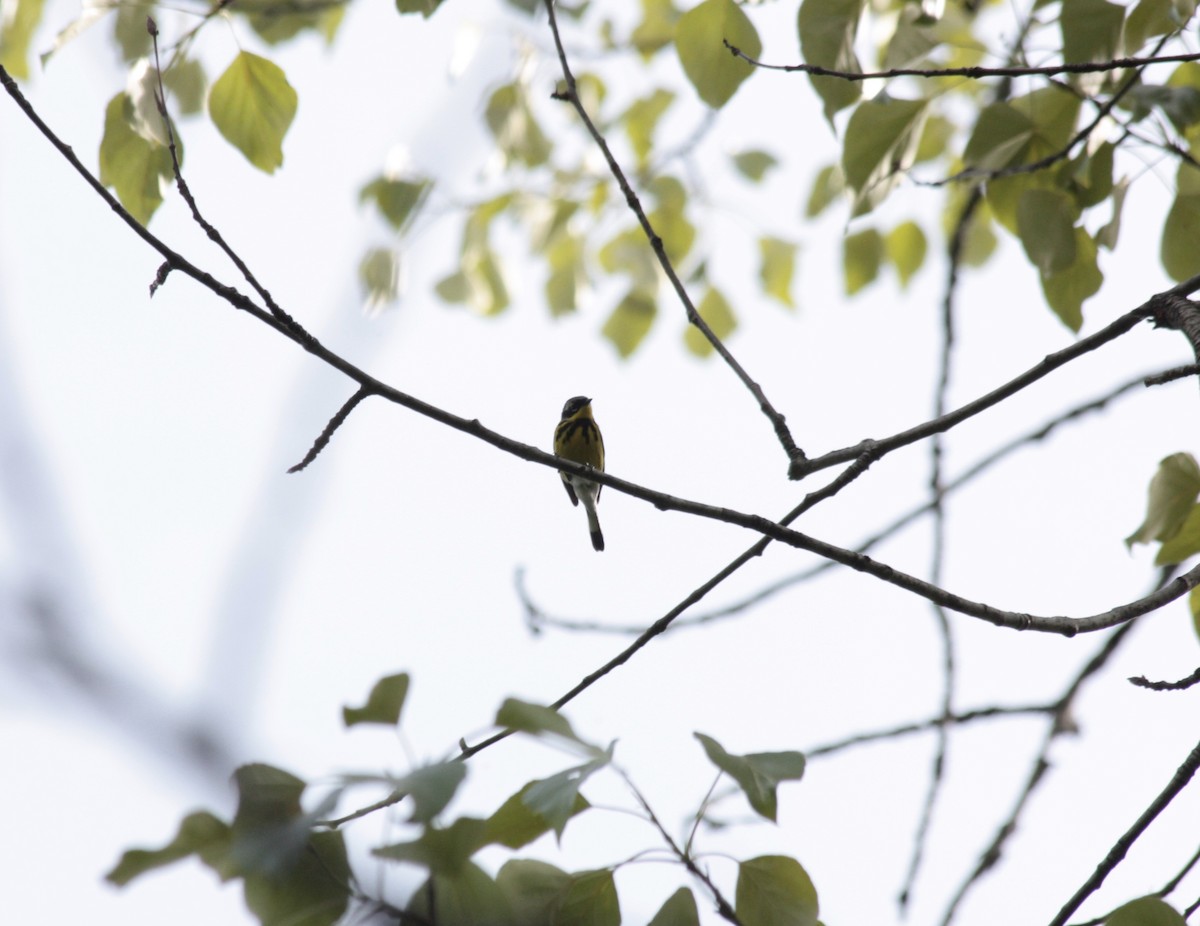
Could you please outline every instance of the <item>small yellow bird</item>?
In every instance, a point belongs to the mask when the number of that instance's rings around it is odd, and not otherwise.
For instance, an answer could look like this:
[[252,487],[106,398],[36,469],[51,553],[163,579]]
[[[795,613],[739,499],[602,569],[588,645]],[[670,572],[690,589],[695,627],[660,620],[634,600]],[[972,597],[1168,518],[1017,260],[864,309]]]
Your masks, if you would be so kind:
[[[576,396],[566,402],[554,435],[554,454],[567,460],[587,465],[604,472],[604,448],[602,436],[592,414],[590,397]],[[588,479],[560,471],[560,476],[573,506],[582,502],[587,514],[592,543],[596,551],[604,551],[604,541],[597,515],[596,506],[602,486]]]

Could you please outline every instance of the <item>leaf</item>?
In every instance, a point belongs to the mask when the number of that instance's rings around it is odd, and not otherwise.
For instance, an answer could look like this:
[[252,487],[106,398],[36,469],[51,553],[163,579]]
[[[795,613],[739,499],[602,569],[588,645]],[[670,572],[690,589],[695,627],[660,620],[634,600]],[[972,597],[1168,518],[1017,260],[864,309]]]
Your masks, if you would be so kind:
[[621,922],[618,897],[611,870],[603,870],[575,873],[555,919],[556,923],[569,924],[573,926],[618,926]]
[[244,883],[244,893],[247,906],[264,926],[330,926],[340,920],[348,905],[350,873],[342,832],[320,832],[312,834],[306,849],[286,872],[271,874],[260,872],[247,874]]
[[914,222],[910,221],[901,224],[888,233],[884,240],[884,248],[888,259],[896,269],[902,289],[906,288],[911,278],[922,267],[927,251],[927,239],[921,227]]
[[1129,186],[1129,178],[1124,177],[1114,186],[1112,200],[1112,215],[1109,221],[1097,231],[1096,238],[1097,244],[1111,251],[1117,246],[1121,224],[1121,215],[1125,199]]
[[1196,4],[1195,0],[1140,0],[1129,15],[1126,21],[1124,33],[1126,53],[1135,55],[1145,44],[1148,39],[1173,32],[1183,27],[1191,18],[1195,10]]
[[[805,63],[845,73],[861,73],[861,67],[854,50],[858,29],[864,6],[864,0],[803,0],[798,15],[798,29],[802,53]],[[813,87],[822,100],[825,117],[831,124],[835,114],[858,100],[861,95],[861,82],[825,76],[809,76]]]
[[500,886],[475,864],[469,862],[459,871],[453,873],[437,872],[416,890],[406,907],[406,914],[397,922],[429,923],[438,926],[511,926],[519,921],[515,920],[506,896]]
[[[657,205],[648,215],[649,221],[660,238],[667,257],[676,266],[690,253],[697,231],[686,215],[687,197],[685,189],[679,180],[670,176],[658,176],[650,183],[650,191],[657,201]],[[656,260],[653,265],[655,279],[657,279],[658,266]]]
[[498,711],[494,721],[496,725],[535,735],[547,733],[579,743],[583,742],[574,732],[568,720],[555,709],[508,697],[503,703]]
[[[532,809],[527,799],[528,793],[536,782],[529,782],[505,801],[503,805],[486,820],[486,837],[488,842],[503,845],[511,849],[518,849],[534,841],[552,829],[552,825],[543,815]],[[573,817],[592,806],[582,795],[576,793],[575,800],[568,816]]]
[[588,777],[611,762],[611,755],[606,753],[591,761],[569,769],[547,778],[530,782],[523,791],[522,799],[528,809],[544,821],[560,840],[567,823],[578,811],[577,807],[580,800],[579,789]]
[[147,26],[147,18],[154,9],[153,3],[131,2],[127,1],[115,4],[117,13],[114,23],[114,36],[120,49],[122,60],[128,65],[147,55],[151,47],[151,39]]
[[1069,268],[1051,275],[1042,275],[1041,280],[1043,291],[1048,304],[1063,323],[1074,332],[1078,332],[1082,325],[1082,304],[1099,290],[1103,282],[1103,275],[1097,264],[1098,250],[1095,242],[1084,228],[1075,228],[1075,261]]
[[1200,637],[1200,585],[1191,589],[1188,596],[1188,605],[1192,617],[1193,629],[1199,639]]
[[586,283],[584,243],[578,236],[562,234],[555,238],[554,243],[547,248],[545,254],[548,267],[550,271],[545,286],[546,300],[552,316],[558,317],[575,311],[579,300],[579,292]]
[[288,82],[282,69],[265,58],[242,51],[212,86],[209,93],[209,111],[214,123],[222,135],[241,152],[253,165],[267,173],[273,173],[283,162],[282,143],[296,113],[298,99],[295,91]]
[[686,887],[680,887],[663,905],[647,926],[699,926],[700,922],[696,902],[692,891]]
[[425,868],[436,874],[457,875],[467,867],[470,857],[486,845],[484,821],[471,817],[463,817],[454,821],[449,827],[443,828],[428,825],[416,840],[374,848],[371,855],[388,860],[405,862]]
[[363,723],[370,723],[394,726],[399,723],[400,715],[409,689],[410,677],[406,672],[384,677],[375,683],[365,704],[361,708],[343,707],[343,724],[348,727]]
[[1044,277],[1067,270],[1076,262],[1076,242],[1074,224],[1077,216],[1074,204],[1068,196],[1058,190],[1035,188],[1022,193],[1017,209],[1017,222],[1020,239],[1027,256]]
[[802,777],[806,763],[803,754],[798,752],[757,753],[740,756],[730,754],[715,740],[701,733],[694,733],[709,758],[719,769],[732,777],[745,794],[752,808],[763,817],[775,822],[777,811],[776,789],[779,782],[785,780],[797,780]]
[[656,88],[652,93],[635,101],[626,111],[622,118],[626,132],[635,155],[639,169],[646,168],[653,145],[653,136],[659,122],[674,101],[676,94],[661,88]]
[[847,295],[853,295],[876,279],[884,256],[884,246],[882,238],[876,229],[867,229],[845,237],[843,245],[843,260],[844,282]]
[[439,281],[435,287],[436,293],[448,302],[464,304],[478,314],[484,316],[498,315],[510,305],[508,289],[499,265],[492,250],[486,247],[472,247],[462,255],[460,269]]
[[428,19],[436,10],[441,4],[443,0],[396,0],[396,9],[401,15],[413,13],[418,13],[424,18]]
[[762,181],[767,171],[776,166],[778,162],[776,158],[768,152],[761,150],[747,150],[732,156],[735,168],[745,177],[753,182],[758,183]]
[[[391,248],[372,248],[365,253],[358,266],[358,277],[364,300],[364,308],[368,315],[372,315],[395,302],[398,297],[400,264],[399,255]],[[347,709],[343,708],[344,718]]]
[[525,86],[514,81],[497,88],[490,97],[485,109],[485,119],[499,147],[509,163],[518,163],[531,168],[539,166],[548,161],[551,149],[550,143],[540,128],[529,103]]
[[514,921],[522,926],[556,926],[563,923],[558,914],[572,884],[572,876],[548,863],[530,859],[509,860],[503,865],[497,875],[496,881],[514,914]]
[[15,0],[14,5],[4,4],[3,19],[0,25],[0,64],[17,79],[24,80],[30,76],[28,57],[32,37],[42,18],[45,0]]
[[630,45],[640,53],[644,61],[648,61],[653,54],[674,40],[675,30],[680,14],[671,0],[641,0],[642,18],[630,35]]
[[359,198],[361,203],[372,202],[394,230],[399,233],[408,227],[424,202],[433,185],[432,181],[424,179],[412,180],[387,179],[383,177],[379,177],[362,187]]
[[238,804],[231,828],[232,841],[231,856],[239,871],[247,873],[261,872],[274,877],[292,869],[309,840],[309,822],[303,815],[300,800],[306,786],[304,781],[285,771],[262,763],[240,766],[233,775],[238,795]]
[[[709,286],[696,310],[716,337],[723,342],[737,327],[737,320],[731,306],[719,290]],[[715,349],[702,332],[695,325],[688,325],[684,332],[685,345],[690,352],[699,357],[708,357]]]
[[193,115],[202,112],[207,88],[207,79],[202,64],[197,60],[190,58],[179,58],[162,75],[165,88],[173,95],[175,102],[175,111],[182,115]]
[[1124,7],[1102,0],[1063,0],[1059,21],[1063,38],[1063,62],[1072,64],[1111,60],[1116,57],[1121,38],[1125,11]]
[[840,164],[832,164],[822,168],[815,177],[805,208],[805,217],[814,218],[821,214],[828,206],[839,198],[845,190],[845,181]]
[[882,95],[875,99],[863,102],[855,109],[846,128],[842,162],[843,171],[847,185],[856,192],[852,215],[857,216],[869,212],[884,199],[900,180],[903,172],[913,165],[927,107],[927,101],[893,99]]
[[1155,541],[1168,541],[1177,535],[1190,514],[1200,492],[1200,467],[1190,453],[1179,452],[1162,459],[1157,471],[1150,481],[1146,516],[1141,526],[1124,541],[1128,547],[1136,543],[1149,543]]
[[1163,226],[1160,254],[1163,267],[1174,280],[1183,281],[1200,271],[1200,250],[1196,246],[1196,241],[1200,239],[1200,170],[1181,162],[1177,173],[1176,196]]
[[124,852],[119,862],[105,876],[106,880],[118,886],[124,886],[137,877],[147,872],[197,854],[203,861],[224,877],[228,877],[228,866],[223,862],[229,851],[231,835],[229,825],[207,811],[198,811],[190,814],[183,819],[173,840],[162,848],[157,850],[131,849]]
[[113,189],[125,209],[145,226],[163,201],[162,187],[174,174],[168,149],[139,135],[133,126],[134,114],[133,101],[127,93],[122,92],[113,97],[106,107],[104,129],[99,152],[99,179],[102,184]]
[[807,873],[795,859],[783,856],[763,856],[739,863],[735,907],[738,919],[743,926],[818,926],[818,900],[816,891]]
[[964,160],[968,165],[987,170],[996,170],[1015,165],[1029,163],[1062,150],[1069,139],[1077,119],[1080,103],[1077,96],[1051,85],[1015,99],[986,107],[980,115],[964,154]]
[[762,52],[761,42],[752,23],[733,0],[705,0],[679,18],[675,31],[675,46],[685,74],[703,101],[712,108],[719,109],[729,101],[743,81],[753,73],[753,66],[741,58],[736,57],[724,46],[725,41],[752,58],[757,58]]
[[653,323],[656,313],[656,302],[652,294],[640,289],[635,288],[630,290],[612,312],[604,324],[602,331],[603,336],[612,343],[622,358],[627,358],[634,352],[648,333]]
[[1175,909],[1156,896],[1148,896],[1127,903],[1113,911],[1104,921],[1105,926],[1185,926],[1185,920]]
[[795,303],[791,292],[794,275],[797,251],[797,246],[793,243],[770,235],[759,238],[760,268],[760,279],[764,293],[771,296],[789,308],[795,308]]
[[409,821],[416,823],[428,823],[442,811],[453,797],[467,773],[466,763],[454,760],[425,765],[394,780],[395,790],[406,792],[415,804]]
[[1183,562],[1200,551],[1200,505],[1194,505],[1188,513],[1183,523],[1175,535],[1164,542],[1155,558],[1155,565],[1175,565]]

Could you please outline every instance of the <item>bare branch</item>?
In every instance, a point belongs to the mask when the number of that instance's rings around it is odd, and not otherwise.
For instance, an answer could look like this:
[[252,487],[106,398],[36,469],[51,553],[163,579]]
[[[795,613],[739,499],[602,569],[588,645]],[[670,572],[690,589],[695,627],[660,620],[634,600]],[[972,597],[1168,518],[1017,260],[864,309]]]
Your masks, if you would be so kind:
[[1176,681],[1152,681],[1143,676],[1130,677],[1128,681],[1134,685],[1155,691],[1178,690],[1184,690],[1200,684],[1200,667],[1192,674]]
[[288,474],[299,472],[312,463],[329,442],[335,432],[345,421],[349,415],[360,402],[373,393],[364,385],[351,396],[330,420],[303,459],[298,463],[287,470]]

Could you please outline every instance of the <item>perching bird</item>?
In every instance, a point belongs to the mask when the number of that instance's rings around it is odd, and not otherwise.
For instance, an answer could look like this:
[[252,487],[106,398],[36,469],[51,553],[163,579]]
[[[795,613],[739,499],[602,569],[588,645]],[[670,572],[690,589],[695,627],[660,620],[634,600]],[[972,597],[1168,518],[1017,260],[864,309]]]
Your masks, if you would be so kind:
[[[600,431],[592,415],[590,398],[579,396],[570,399],[565,403],[560,421],[555,430],[554,439],[554,454],[567,460],[588,465],[599,471],[604,471],[604,446]],[[597,551],[604,551],[604,541],[596,511],[596,506],[602,486],[586,478],[560,471],[560,476],[573,505],[578,505],[581,500],[587,513],[593,548]]]

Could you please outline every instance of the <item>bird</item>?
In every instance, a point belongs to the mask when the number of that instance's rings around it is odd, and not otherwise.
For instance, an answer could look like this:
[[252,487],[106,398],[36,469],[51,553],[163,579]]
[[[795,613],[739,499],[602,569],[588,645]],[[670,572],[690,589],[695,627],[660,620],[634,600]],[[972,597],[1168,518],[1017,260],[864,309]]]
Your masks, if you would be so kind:
[[[561,418],[554,432],[554,454],[564,459],[587,465],[599,471],[604,472],[604,446],[602,436],[593,416],[590,397],[576,396],[568,399],[563,408]],[[560,471],[559,474],[572,504],[577,506],[581,501],[586,511],[593,549],[603,551],[605,547],[596,509],[602,485],[584,477]]]

